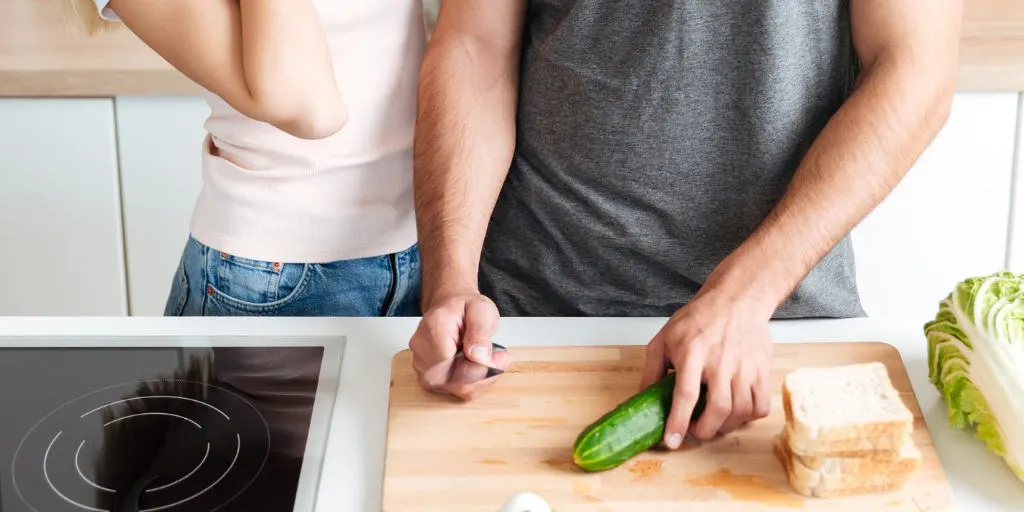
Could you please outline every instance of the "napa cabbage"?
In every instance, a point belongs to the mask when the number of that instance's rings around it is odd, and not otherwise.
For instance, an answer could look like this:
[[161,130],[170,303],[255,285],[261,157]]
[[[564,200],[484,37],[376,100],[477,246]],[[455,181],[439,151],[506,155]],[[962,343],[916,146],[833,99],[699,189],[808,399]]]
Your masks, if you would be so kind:
[[969,278],[957,284],[954,290],[940,302],[936,317],[924,325],[928,346],[929,379],[942,395],[948,408],[950,424],[961,429],[972,429],[991,451],[1003,458],[1019,479],[1024,480],[1024,276],[1006,272],[998,272],[988,276]]

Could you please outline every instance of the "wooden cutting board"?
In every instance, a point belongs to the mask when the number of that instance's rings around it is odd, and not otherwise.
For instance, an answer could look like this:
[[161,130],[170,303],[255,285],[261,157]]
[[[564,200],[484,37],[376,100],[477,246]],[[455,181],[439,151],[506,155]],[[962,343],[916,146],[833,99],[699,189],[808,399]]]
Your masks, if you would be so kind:
[[[887,344],[868,342],[777,344],[770,383],[776,391],[771,415],[734,433],[706,443],[688,442],[682,452],[649,451],[614,469],[600,473],[586,473],[573,466],[570,452],[575,438],[584,427],[637,391],[644,360],[645,346],[599,347],[512,348],[515,364],[486,394],[469,403],[421,390],[411,368],[411,354],[404,350],[393,359],[382,508],[387,512],[497,512],[506,499],[516,492],[535,492],[544,498],[559,512],[628,512],[768,510],[849,511],[952,510],[952,495],[898,350]],[[888,367],[892,381],[915,416],[914,440],[924,455],[922,464],[903,491],[830,500],[801,497],[790,488],[782,467],[773,454],[771,440],[784,424],[780,390],[785,373],[803,366],[828,366],[881,360]]]

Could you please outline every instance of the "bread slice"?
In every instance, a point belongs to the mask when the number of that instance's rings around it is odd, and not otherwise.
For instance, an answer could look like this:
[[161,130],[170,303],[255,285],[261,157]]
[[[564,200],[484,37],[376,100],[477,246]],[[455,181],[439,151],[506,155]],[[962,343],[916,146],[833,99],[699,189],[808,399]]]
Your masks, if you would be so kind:
[[784,439],[784,434],[773,437],[773,452],[785,469],[790,486],[798,493],[807,497],[824,498],[835,498],[855,495],[892,492],[902,489],[920,464],[921,453],[911,441],[901,451],[901,457],[895,461],[872,459],[842,458],[820,458],[809,461],[792,453]]
[[799,455],[835,456],[851,452],[871,451],[896,453],[903,445],[906,437],[913,432],[913,416],[892,384],[885,366],[877,362],[832,367],[802,368],[788,373],[783,384],[783,407],[787,426],[788,444]]
[[919,467],[922,455],[909,435],[905,437],[902,445],[896,450],[889,452],[868,451],[864,452],[850,452],[841,456],[831,456],[801,455],[794,452],[788,442],[787,432],[784,430],[772,441],[781,443],[786,452],[797,462],[808,469],[828,474],[877,472],[888,473],[911,473]]
[[792,426],[788,425],[784,429],[788,438],[789,449],[796,454],[805,457],[846,458],[869,457],[869,458],[893,460],[899,458],[901,449],[910,434],[873,438],[855,438],[822,442],[817,439],[810,439],[793,434]]

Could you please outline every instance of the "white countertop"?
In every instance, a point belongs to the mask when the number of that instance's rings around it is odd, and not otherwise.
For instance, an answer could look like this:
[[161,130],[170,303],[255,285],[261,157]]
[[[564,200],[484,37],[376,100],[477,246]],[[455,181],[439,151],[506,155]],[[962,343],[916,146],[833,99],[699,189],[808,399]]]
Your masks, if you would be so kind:
[[[328,441],[316,511],[331,512],[364,512],[380,510],[389,377],[391,358],[406,346],[418,319],[272,318],[36,318],[0,317],[0,336],[20,335],[183,336],[253,335],[334,337],[345,344],[339,389]],[[948,425],[946,407],[927,378],[926,348],[921,321],[874,319],[789,321],[773,323],[773,333],[777,342],[822,341],[882,341],[899,348],[938,452],[952,486],[958,510],[973,512],[1024,510],[1024,483],[1014,478],[1001,459],[992,454],[971,433],[955,430]],[[655,318],[604,319],[505,318],[495,340],[510,347],[558,345],[644,345],[665,321]],[[496,497],[496,507],[503,497]]]

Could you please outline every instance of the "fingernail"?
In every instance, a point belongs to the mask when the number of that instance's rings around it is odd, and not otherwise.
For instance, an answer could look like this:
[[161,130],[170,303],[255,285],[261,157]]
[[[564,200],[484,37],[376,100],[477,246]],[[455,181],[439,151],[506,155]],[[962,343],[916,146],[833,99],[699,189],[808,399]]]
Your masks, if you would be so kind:
[[469,355],[474,359],[481,361],[488,361],[489,359],[487,352],[485,348],[481,346],[475,346],[470,348]]
[[682,441],[682,436],[678,433],[673,433],[670,437],[667,444],[670,449],[677,449],[680,445]]
[[507,352],[499,351],[495,352],[492,352],[491,363],[495,366],[502,369],[506,369],[508,366],[510,361],[510,357]]

